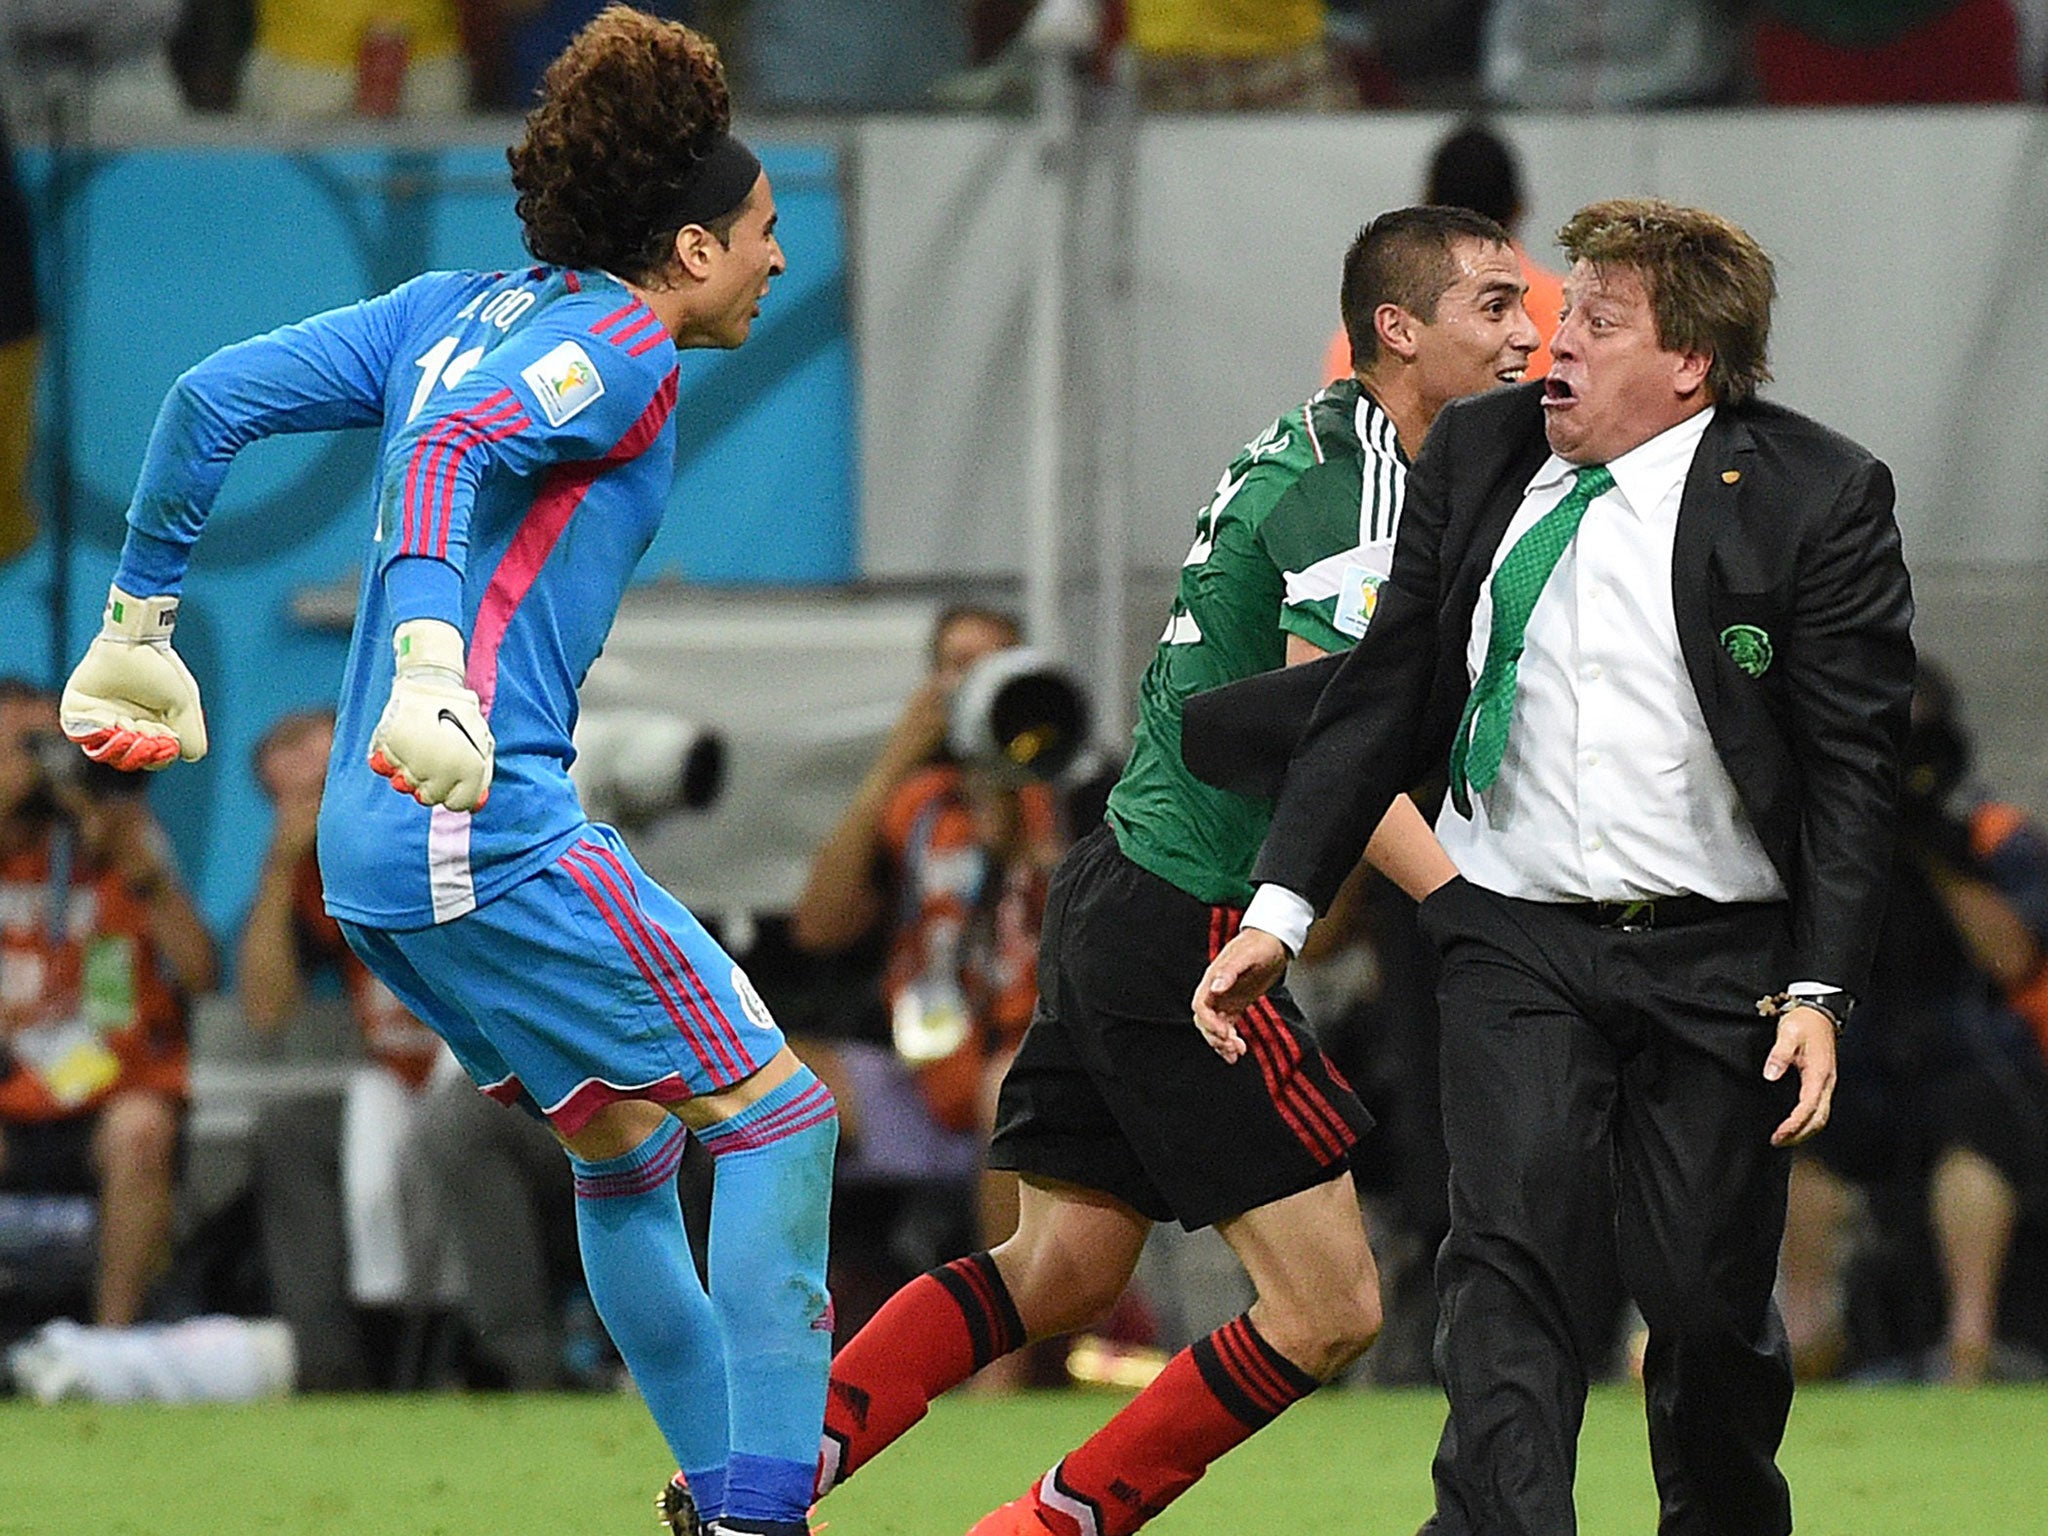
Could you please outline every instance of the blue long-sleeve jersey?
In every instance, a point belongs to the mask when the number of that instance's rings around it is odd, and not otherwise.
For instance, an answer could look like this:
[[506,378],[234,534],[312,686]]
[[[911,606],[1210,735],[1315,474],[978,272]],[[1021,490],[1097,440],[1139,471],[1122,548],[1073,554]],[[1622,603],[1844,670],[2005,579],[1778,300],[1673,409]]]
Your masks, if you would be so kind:
[[[319,855],[329,911],[366,927],[409,928],[455,919],[556,857],[585,822],[569,776],[578,687],[601,649],[632,570],[657,530],[673,471],[674,342],[655,315],[617,280],[601,273],[538,266],[523,273],[431,272],[383,295],[223,349],[181,376],[160,410],[131,507],[118,584],[137,596],[175,591],[234,454],[271,433],[377,426],[382,432],[375,519],[341,694],[320,824]],[[369,740],[393,683],[392,629],[403,620],[428,617],[453,623],[468,637],[468,674],[496,737],[496,771],[487,805],[471,815],[423,807],[368,768]]]

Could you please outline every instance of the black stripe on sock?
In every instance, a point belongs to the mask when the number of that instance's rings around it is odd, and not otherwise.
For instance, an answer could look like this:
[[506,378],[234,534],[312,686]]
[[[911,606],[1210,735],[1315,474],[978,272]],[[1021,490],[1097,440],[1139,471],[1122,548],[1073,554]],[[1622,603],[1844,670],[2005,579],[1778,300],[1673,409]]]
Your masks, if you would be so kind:
[[1304,1371],[1273,1348],[1258,1331],[1247,1314],[1243,1319],[1243,1329],[1273,1369],[1289,1387],[1297,1400],[1315,1391],[1322,1384],[1317,1378]]
[[970,1255],[966,1262],[973,1264],[984,1278],[995,1301],[998,1355],[1005,1355],[1022,1347],[1027,1341],[1025,1326],[997,1266],[990,1253],[984,1251]]
[[969,1333],[972,1356],[977,1371],[997,1357],[994,1351],[993,1319],[971,1281],[956,1268],[960,1261],[932,1270],[932,1275],[947,1291],[962,1314]]

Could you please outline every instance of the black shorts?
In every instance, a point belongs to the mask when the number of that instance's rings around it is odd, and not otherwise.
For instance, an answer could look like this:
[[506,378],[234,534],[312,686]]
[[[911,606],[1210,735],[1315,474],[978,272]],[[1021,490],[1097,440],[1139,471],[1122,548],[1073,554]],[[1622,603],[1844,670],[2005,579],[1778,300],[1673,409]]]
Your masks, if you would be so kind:
[[101,1183],[92,1163],[92,1142],[101,1117],[96,1111],[45,1122],[0,1122],[0,1139],[5,1139],[5,1153],[0,1155],[0,1191],[17,1193],[98,1195]]
[[1209,962],[1236,931],[1241,911],[1200,901],[1128,860],[1104,826],[1075,846],[1053,877],[1042,931],[1037,1012],[1001,1087],[990,1165],[1107,1192],[1156,1221],[1176,1219],[1193,1231],[1325,1182],[1348,1168],[1350,1149],[1372,1124],[1370,1115],[1315,1043],[1292,999],[1280,988],[1249,1012],[1242,1030],[1250,1049],[1238,1064],[1225,1064],[1192,1024],[1191,998]]

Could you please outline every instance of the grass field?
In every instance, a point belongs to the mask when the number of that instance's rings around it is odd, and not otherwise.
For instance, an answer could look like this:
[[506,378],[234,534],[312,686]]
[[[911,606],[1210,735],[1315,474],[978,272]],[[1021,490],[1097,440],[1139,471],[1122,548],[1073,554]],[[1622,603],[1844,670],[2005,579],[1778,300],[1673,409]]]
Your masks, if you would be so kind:
[[[347,1536],[653,1536],[652,1497],[663,1475],[663,1452],[637,1401],[627,1397],[443,1397],[307,1400],[231,1409],[58,1407],[0,1401],[0,1536],[227,1536],[276,1531]],[[1904,1388],[1801,1391],[1784,1455],[1804,1536],[2013,1536],[2048,1531],[2048,1390],[2012,1388],[1959,1391]],[[1440,1400],[1429,1392],[1333,1392],[1308,1400],[1218,1466],[1202,1484],[1147,1529],[1160,1535],[1410,1536],[1428,1510],[1427,1465],[1439,1422]],[[921,1428],[820,1508],[832,1536],[959,1536],[982,1511],[1014,1495],[1122,1400],[1112,1392],[947,1399]],[[1596,1392],[1583,1441],[1579,1501],[1584,1536],[1651,1536],[1656,1519],[1638,1394],[1624,1387]]]

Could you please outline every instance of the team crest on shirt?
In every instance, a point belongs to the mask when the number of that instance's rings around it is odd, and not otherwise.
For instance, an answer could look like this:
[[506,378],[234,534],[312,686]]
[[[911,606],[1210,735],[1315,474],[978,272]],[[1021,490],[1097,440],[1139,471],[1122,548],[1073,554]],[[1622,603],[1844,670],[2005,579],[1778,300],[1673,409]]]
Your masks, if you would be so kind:
[[575,340],[565,340],[521,372],[521,377],[530,386],[545,417],[552,426],[561,427],[606,392],[602,380],[590,357]]
[[750,1022],[765,1030],[772,1030],[777,1027],[771,1011],[752,985],[750,979],[736,963],[732,969],[730,979],[733,990],[738,997],[743,1011]]
[[1376,610],[1383,578],[1365,567],[1349,563],[1345,569],[1332,619],[1333,628],[1356,640],[1363,636]]

